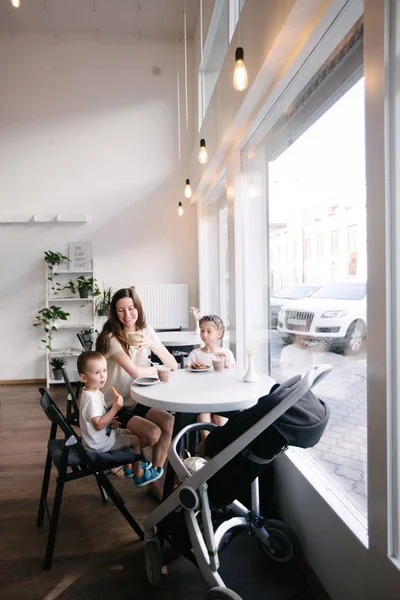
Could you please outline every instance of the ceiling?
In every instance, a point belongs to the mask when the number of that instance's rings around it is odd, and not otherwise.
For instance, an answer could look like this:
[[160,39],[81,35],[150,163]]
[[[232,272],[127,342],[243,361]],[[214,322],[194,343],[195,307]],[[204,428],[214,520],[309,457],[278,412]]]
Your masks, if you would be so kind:
[[[136,39],[163,40],[176,41],[183,33],[183,9],[185,0],[20,0],[21,8],[14,8],[9,0],[0,0],[0,32],[21,33],[84,34],[131,36]],[[186,0],[187,20],[187,37],[193,38],[200,0]]]

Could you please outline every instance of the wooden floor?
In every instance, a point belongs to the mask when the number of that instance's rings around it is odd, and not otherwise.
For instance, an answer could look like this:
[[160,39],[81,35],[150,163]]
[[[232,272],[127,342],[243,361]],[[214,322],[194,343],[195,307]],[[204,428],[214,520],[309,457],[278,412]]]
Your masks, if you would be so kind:
[[[143,600],[191,599],[202,600],[207,589],[197,569],[182,557],[177,557],[167,548],[168,575],[161,590],[152,590],[147,582],[145,571],[143,546],[112,503],[102,503],[94,477],[68,483],[64,496],[52,570],[41,571],[48,531],[47,522],[40,530],[36,528],[36,517],[50,424],[39,406],[38,385],[0,386],[0,599],[5,600],[89,600],[124,600],[136,598]],[[299,565],[279,566],[268,560],[259,550],[255,539],[242,534],[222,554],[221,574],[226,583],[246,600],[316,600],[316,596]],[[156,505],[155,500],[144,490],[135,489],[132,481],[112,479],[123,496],[128,507],[140,522]],[[61,409],[65,406],[65,388],[57,386],[50,392]]]

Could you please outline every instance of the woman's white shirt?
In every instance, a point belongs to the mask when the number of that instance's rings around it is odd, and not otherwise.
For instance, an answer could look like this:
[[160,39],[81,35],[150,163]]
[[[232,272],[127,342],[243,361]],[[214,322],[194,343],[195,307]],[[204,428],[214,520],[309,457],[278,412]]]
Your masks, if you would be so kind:
[[[107,406],[111,405],[115,397],[111,389],[113,386],[130,406],[136,404],[131,400],[130,393],[130,386],[132,382],[132,377],[117,363],[113,357],[116,352],[125,352],[119,341],[110,333],[110,346],[108,351],[105,355],[107,362],[107,368],[108,372],[106,384],[102,390],[104,394]],[[151,353],[150,349],[146,348],[139,349],[130,345],[129,355],[134,364],[138,366],[149,366],[148,360]],[[162,345],[161,341],[154,330],[150,325],[144,329],[137,332],[148,338],[157,342]]]

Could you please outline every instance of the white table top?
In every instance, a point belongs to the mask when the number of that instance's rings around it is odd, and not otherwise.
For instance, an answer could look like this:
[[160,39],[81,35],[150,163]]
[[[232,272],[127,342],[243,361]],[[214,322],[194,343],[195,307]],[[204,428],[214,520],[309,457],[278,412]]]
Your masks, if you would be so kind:
[[200,338],[199,334],[193,332],[187,331],[172,331],[168,332],[157,332],[158,337],[163,344],[167,346],[194,346],[203,344]]
[[130,392],[133,400],[150,407],[179,412],[197,413],[206,412],[239,410],[247,408],[255,404],[260,397],[269,393],[270,389],[275,382],[272,378],[266,375],[261,375],[259,381],[254,383],[247,383],[243,382],[244,369],[233,368],[218,372],[211,371],[194,373],[187,369],[181,369],[171,373],[168,383],[159,383],[149,386],[142,386],[132,383]]

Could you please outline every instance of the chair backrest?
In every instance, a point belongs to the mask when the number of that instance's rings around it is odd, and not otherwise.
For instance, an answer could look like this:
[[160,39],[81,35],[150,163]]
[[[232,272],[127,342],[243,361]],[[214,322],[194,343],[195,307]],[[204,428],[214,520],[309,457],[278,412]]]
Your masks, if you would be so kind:
[[83,337],[81,333],[78,333],[76,334],[84,350],[85,351],[89,351],[92,349],[93,343],[92,341],[86,343],[83,338]]
[[67,408],[66,415],[68,422],[74,425],[79,426],[79,411],[78,402],[82,388],[84,387],[84,383],[80,381],[76,383],[76,388],[75,393],[68,376],[67,372],[64,367],[60,369],[68,392],[67,403]]
[[38,388],[41,395],[40,404],[45,413],[47,417],[50,421],[58,426],[63,432],[67,438],[71,437],[76,435],[74,431],[67,421],[62,413],[52,399],[47,391],[43,388]]
[[65,441],[64,450],[67,455],[68,454],[69,448],[73,446],[79,454],[82,464],[91,465],[91,461],[79,438],[58,407],[44,388],[38,388],[41,395],[40,404],[50,422],[51,420],[54,435],[51,434],[51,438],[55,436],[57,427],[59,427],[63,432],[65,436]]

